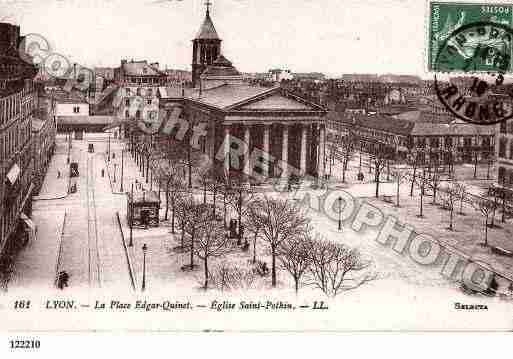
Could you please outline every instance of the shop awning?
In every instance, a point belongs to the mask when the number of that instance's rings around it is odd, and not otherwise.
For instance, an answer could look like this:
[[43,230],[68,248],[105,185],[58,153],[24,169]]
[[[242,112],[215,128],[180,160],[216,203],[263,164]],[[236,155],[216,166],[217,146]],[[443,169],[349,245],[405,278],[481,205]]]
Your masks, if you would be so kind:
[[16,164],[14,164],[9,171],[6,176],[9,181],[11,185],[15,185],[14,184],[18,178],[21,171],[18,165]]

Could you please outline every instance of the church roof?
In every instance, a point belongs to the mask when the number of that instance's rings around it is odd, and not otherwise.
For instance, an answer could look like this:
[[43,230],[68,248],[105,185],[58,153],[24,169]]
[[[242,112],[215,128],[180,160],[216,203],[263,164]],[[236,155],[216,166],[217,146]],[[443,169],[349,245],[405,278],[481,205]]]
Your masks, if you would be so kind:
[[241,76],[240,72],[232,65],[232,63],[221,54],[220,54],[216,60],[210,65],[206,69],[201,75],[201,77],[210,76],[215,76],[213,77],[222,76]]
[[216,31],[213,23],[211,18],[210,17],[209,11],[207,11],[204,22],[203,23],[195,38],[196,40],[200,39],[211,40],[220,40],[220,39]]

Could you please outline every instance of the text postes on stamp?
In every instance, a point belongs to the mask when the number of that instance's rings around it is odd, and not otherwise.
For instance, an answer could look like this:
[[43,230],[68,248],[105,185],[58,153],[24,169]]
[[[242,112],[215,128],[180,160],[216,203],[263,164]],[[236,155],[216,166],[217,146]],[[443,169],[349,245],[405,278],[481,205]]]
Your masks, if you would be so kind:
[[511,72],[511,46],[513,21],[513,5],[509,4],[450,3],[432,2],[430,6],[430,16],[428,54],[428,70],[439,72]]

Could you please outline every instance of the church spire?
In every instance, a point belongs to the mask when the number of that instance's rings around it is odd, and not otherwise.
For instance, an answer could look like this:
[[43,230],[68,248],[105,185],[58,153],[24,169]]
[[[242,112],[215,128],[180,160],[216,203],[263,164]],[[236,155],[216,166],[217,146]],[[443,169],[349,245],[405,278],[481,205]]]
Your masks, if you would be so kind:
[[221,52],[221,40],[217,33],[210,15],[210,9],[212,4],[211,0],[207,0],[205,3],[206,7],[206,11],[205,18],[193,42],[192,71],[193,73],[192,78],[194,87],[198,84],[199,78],[202,72],[217,59]]
[[213,3],[209,1],[211,0],[207,0],[205,4],[206,6],[206,15],[209,16],[209,13],[210,7],[212,4]]
[[206,6],[206,13],[204,21],[197,34],[195,39],[212,40],[218,40],[219,38],[211,18],[210,15],[210,8],[212,4],[211,0],[207,0],[205,4]]

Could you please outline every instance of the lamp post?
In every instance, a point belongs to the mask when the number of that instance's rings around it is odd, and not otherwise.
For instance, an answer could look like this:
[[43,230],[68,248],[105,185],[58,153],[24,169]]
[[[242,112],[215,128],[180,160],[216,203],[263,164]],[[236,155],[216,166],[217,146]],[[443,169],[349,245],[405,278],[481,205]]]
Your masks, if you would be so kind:
[[108,162],[110,162],[110,139],[111,135],[109,132],[108,143]]
[[117,167],[117,163],[114,163],[114,174],[113,183],[116,183],[116,177]]
[[129,247],[133,247],[133,203],[134,189],[134,185],[132,182],[131,188],[130,207],[130,236]]
[[144,243],[142,248],[143,254],[143,271],[142,286],[141,290],[144,291],[145,291],[146,285],[146,259],[147,247],[146,243]]
[[121,152],[121,179],[120,192],[122,192],[124,191],[123,186],[124,168],[124,148]]
[[68,136],[68,147],[67,160],[67,164],[71,163],[70,162],[70,158],[71,142],[71,134],[69,131]]
[[342,229],[341,217],[342,205],[342,197],[339,197],[338,199],[339,203],[338,220],[338,230],[341,231]]

